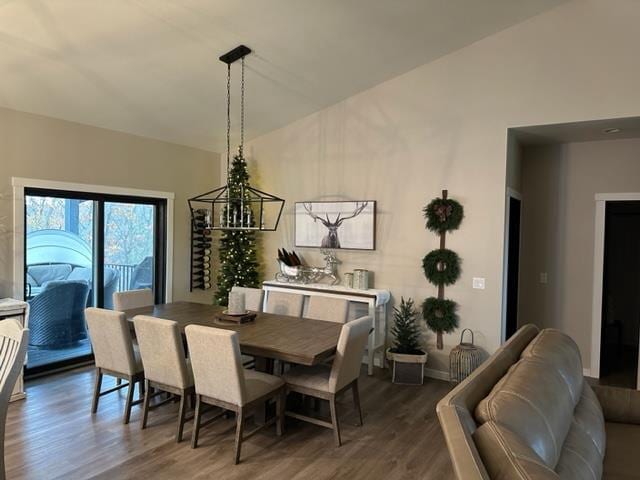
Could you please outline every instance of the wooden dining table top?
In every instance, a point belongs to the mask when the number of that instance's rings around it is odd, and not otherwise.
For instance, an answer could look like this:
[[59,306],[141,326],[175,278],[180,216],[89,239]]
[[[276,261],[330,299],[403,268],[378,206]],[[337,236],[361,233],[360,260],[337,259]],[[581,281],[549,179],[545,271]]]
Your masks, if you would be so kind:
[[191,302],[175,302],[126,310],[125,314],[130,322],[136,315],[145,315],[175,321],[183,332],[185,327],[190,324],[201,325],[236,331],[239,336],[239,342],[242,353],[254,356],[311,366],[321,362],[335,353],[342,325],[338,323],[283,315],[258,312],[255,321],[242,324],[234,324],[218,321],[217,316],[223,311],[223,307]]

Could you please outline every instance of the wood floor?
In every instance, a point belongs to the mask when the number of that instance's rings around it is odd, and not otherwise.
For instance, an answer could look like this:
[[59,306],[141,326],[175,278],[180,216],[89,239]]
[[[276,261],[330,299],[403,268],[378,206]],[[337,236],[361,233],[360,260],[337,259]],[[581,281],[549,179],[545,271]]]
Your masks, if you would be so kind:
[[392,385],[388,378],[388,371],[377,370],[373,377],[361,376],[361,394],[364,416],[364,427],[357,427],[350,395],[345,395],[338,403],[344,445],[335,449],[332,431],[288,418],[284,437],[276,437],[274,429],[266,429],[243,443],[242,463],[234,467],[232,456],[235,424],[233,418],[217,420],[201,430],[199,449],[190,449],[191,421],[185,428],[185,441],[176,445],[174,438],[178,404],[171,403],[151,411],[147,430],[140,430],[141,408],[134,407],[131,423],[125,426],[120,422],[126,395],[117,393],[102,397],[97,415],[91,417],[90,410],[93,370],[87,368],[33,381],[27,385],[28,400],[10,404],[6,432],[6,466],[8,479],[146,479],[322,479],[453,479],[453,473],[435,412],[435,403],[451,388],[447,383],[429,379],[420,387]]

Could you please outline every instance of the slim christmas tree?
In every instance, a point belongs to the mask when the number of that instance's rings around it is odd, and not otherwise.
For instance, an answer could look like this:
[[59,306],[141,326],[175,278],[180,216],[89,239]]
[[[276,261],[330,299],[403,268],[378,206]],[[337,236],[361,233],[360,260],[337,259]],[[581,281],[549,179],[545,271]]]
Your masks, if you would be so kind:
[[[224,230],[220,238],[219,249],[219,258],[220,264],[217,281],[217,288],[215,299],[217,304],[227,306],[229,293],[233,286],[254,287],[259,287],[258,264],[256,250],[256,241],[255,232],[246,230]],[[233,159],[229,173],[229,197],[240,200],[243,196],[246,201],[249,197],[247,189],[249,185],[249,176],[246,162],[241,150]],[[239,223],[238,215],[251,219],[255,218],[250,209],[249,202],[242,202],[238,201],[228,207],[229,213],[225,207],[222,212],[223,216],[230,218],[230,224]]]

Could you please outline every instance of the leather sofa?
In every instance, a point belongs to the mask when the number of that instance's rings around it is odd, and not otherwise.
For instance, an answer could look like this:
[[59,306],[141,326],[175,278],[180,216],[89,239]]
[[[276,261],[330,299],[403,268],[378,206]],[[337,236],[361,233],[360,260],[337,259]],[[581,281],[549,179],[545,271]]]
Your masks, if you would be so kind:
[[541,479],[623,479],[640,478],[640,391],[591,385],[584,379],[580,354],[577,346],[572,339],[558,330],[548,329],[540,331],[532,324],[523,327],[474,372],[438,403],[437,411],[457,478],[462,480],[491,479],[496,480]]

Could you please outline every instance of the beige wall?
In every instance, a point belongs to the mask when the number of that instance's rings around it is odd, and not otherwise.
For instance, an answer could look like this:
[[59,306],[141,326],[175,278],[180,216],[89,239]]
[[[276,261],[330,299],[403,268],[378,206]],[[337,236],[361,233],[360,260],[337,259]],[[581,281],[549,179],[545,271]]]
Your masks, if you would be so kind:
[[[580,346],[585,366],[590,364],[590,355],[592,311],[591,304],[593,286],[595,221],[595,194],[600,193],[640,193],[640,139],[574,143],[551,146],[525,148],[522,169],[523,201],[521,275],[519,311],[519,322],[524,323],[536,323],[542,326],[559,328],[569,333]],[[538,279],[541,272],[548,272],[548,284],[541,284]]]
[[[502,252],[508,127],[638,115],[640,111],[640,64],[635,61],[640,34],[640,3],[632,0],[576,0],[375,87],[249,143],[249,157],[258,166],[260,186],[288,200],[282,227],[277,233],[264,235],[268,277],[274,274],[276,248],[293,246],[292,206],[295,201],[332,198],[373,199],[378,200],[378,244],[375,252],[343,252],[338,255],[343,261],[341,272],[360,266],[376,272],[376,286],[390,289],[395,297],[410,296],[420,301],[436,290],[425,281],[420,265],[423,255],[437,246],[436,236],[424,230],[421,207],[445,188],[465,205],[466,217],[461,229],[450,237],[449,246],[459,252],[463,260],[462,279],[446,293],[460,304],[461,326],[475,329],[477,342],[491,351],[500,343]],[[486,277],[486,290],[471,289],[473,276]],[[304,250],[314,264],[322,261],[318,251]],[[458,333],[444,340],[450,344],[458,342]]]
[[15,176],[51,180],[174,192],[175,200],[173,291],[175,300],[189,298],[209,303],[212,293],[188,294],[189,239],[189,213],[186,201],[188,197],[206,191],[219,183],[219,154],[117,132],[0,108],[0,193],[4,196],[0,200],[0,218],[5,217],[0,223],[5,223],[8,231],[0,234],[0,297],[12,295],[13,239],[12,235],[13,215],[11,177]]

